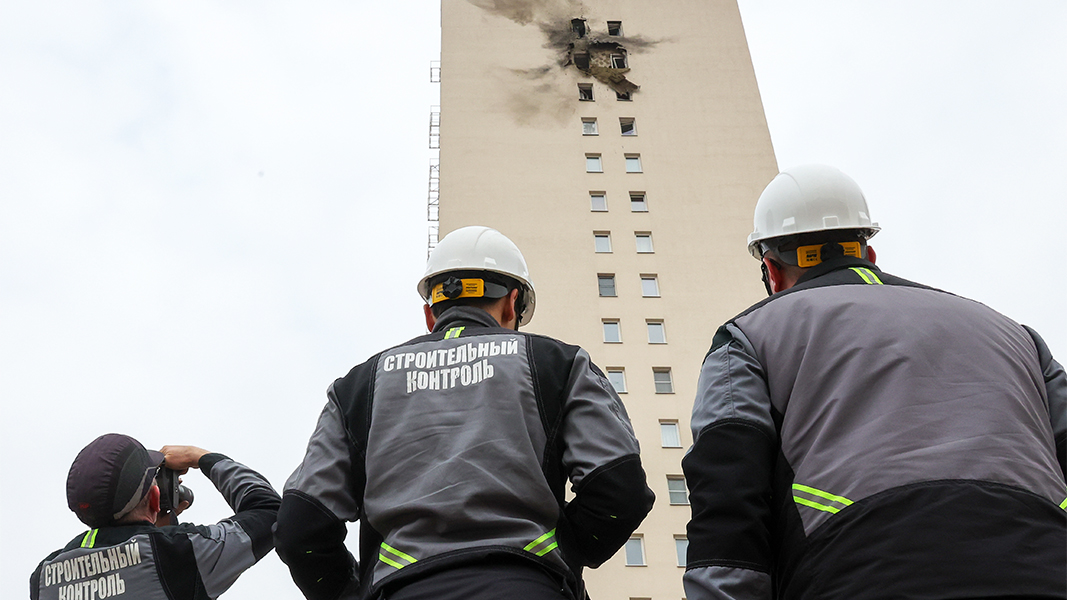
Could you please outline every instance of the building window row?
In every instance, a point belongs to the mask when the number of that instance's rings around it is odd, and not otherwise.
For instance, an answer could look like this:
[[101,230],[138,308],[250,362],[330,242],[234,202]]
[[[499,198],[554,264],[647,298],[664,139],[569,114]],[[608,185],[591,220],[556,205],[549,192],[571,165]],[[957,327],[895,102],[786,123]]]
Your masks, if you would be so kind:
[[[622,136],[637,136],[635,119],[631,117],[619,117],[620,131]],[[593,117],[584,117],[581,119],[582,127],[582,133],[586,136],[597,136],[599,133],[597,118]]]
[[[651,232],[646,232],[639,231],[634,232],[636,252],[642,254],[649,254],[654,253],[654,250]],[[612,253],[611,233],[608,231],[601,231],[599,232],[594,232],[594,249],[596,253]]]
[[[604,297],[617,297],[617,292],[616,283],[614,274],[598,274],[597,279],[599,296]],[[658,276],[655,274],[641,274],[640,279],[642,297],[660,297],[658,282]]]
[[[664,321],[648,319],[646,323],[647,336],[649,344],[666,344],[666,338]],[[622,343],[620,321],[616,319],[606,319],[602,320],[604,339],[604,343]]]
[[[591,83],[578,83],[578,99],[581,101],[590,102],[595,101],[593,86]],[[615,92],[617,101],[632,101],[632,92]],[[613,62],[620,61],[625,65],[626,59],[626,55],[618,55],[618,60],[614,54],[612,57]],[[579,55],[576,55],[577,62],[583,59]]]
[[[624,547],[625,561],[626,566],[647,566],[642,535],[635,535],[628,540]],[[686,567],[686,558],[688,546],[688,541],[685,535],[674,535],[677,567]]]
[[[590,153],[585,155],[586,169],[586,173],[603,173],[603,166],[602,155],[598,153]],[[624,156],[626,173],[643,173],[640,154],[625,154]]]
[[[592,212],[608,212],[607,195],[605,191],[590,191],[590,208]],[[648,212],[647,196],[645,192],[641,191],[631,191],[629,193],[631,212]]]
[[[671,371],[670,367],[653,367],[653,381],[656,394],[674,394]],[[677,422],[661,422],[661,436],[663,436],[663,447],[680,447],[680,438],[678,437]],[[616,393],[622,394],[627,393],[625,373],[625,367],[608,367],[607,376]],[[667,446],[667,442],[678,440],[676,445]],[[671,425],[673,425],[673,437],[671,437]]]

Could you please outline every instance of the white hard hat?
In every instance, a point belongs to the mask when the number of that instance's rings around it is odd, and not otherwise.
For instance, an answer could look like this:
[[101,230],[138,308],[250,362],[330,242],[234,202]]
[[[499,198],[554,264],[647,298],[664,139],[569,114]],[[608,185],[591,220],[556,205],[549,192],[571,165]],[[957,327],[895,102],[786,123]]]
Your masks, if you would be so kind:
[[866,200],[861,190],[854,180],[836,168],[823,165],[812,164],[794,167],[778,174],[766,187],[759,198],[754,213],[754,231],[748,238],[748,249],[756,258],[760,258],[760,242],[767,239],[810,232],[844,229],[859,230],[867,240],[881,228],[870,219]]
[[483,271],[501,274],[518,281],[523,289],[524,306],[519,317],[518,325],[526,325],[532,318],[535,307],[535,297],[534,286],[530,280],[527,265],[521,252],[511,240],[495,229],[482,226],[469,226],[452,231],[441,240],[429,256],[425,273],[418,285],[418,293],[428,304],[432,304],[430,282],[436,277],[447,272]]

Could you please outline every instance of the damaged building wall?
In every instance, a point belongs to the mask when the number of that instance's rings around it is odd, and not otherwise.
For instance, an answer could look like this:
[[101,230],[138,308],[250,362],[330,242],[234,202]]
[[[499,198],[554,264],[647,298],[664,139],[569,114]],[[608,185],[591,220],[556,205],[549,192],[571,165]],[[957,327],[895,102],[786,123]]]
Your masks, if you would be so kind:
[[[492,15],[506,18],[520,25],[538,27],[544,37],[543,47],[552,51],[556,55],[555,63],[524,69],[511,69],[517,75],[537,82],[537,89],[531,89],[530,99],[544,93],[545,78],[551,75],[554,69],[562,70],[573,69],[582,75],[603,83],[619,94],[634,94],[641,87],[627,78],[629,55],[642,53],[655,47],[662,40],[653,40],[638,36],[624,36],[617,25],[613,31],[596,31],[584,17],[589,11],[583,3],[573,0],[467,0],[473,5]],[[528,99],[523,104],[529,104],[532,100]]]

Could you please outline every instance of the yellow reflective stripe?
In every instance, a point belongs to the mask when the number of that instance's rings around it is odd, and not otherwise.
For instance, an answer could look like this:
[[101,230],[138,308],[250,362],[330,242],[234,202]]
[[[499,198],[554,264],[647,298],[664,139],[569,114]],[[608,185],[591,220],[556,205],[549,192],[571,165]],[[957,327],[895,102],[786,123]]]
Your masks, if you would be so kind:
[[536,553],[536,556],[540,557],[543,556],[552,550],[558,547],[558,543],[553,540],[553,543],[544,549]]
[[[793,490],[828,500],[846,507],[854,503],[847,498],[829,493],[809,486],[793,483],[792,488]],[[798,504],[826,512],[835,514],[839,512],[841,508],[815,501],[795,495],[794,494],[793,499]]]
[[883,282],[882,282],[874,271],[865,268],[864,271],[878,284],[883,286]]
[[837,514],[840,510],[840,509],[827,505],[820,504],[797,496],[793,496],[794,501],[799,504],[813,508],[822,511]]
[[[532,552],[537,547],[554,537],[556,530],[555,528],[535,539],[535,540],[525,546],[523,550]],[[535,553],[538,556],[542,556],[559,546],[558,544],[554,539],[551,544]]]
[[852,270],[864,280],[868,284],[875,285],[873,284],[883,285],[883,283],[874,272],[869,269],[860,267],[853,267],[849,269]]
[[459,337],[464,328],[465,327],[455,327],[448,330],[445,335],[443,339],[454,339]]
[[524,550],[531,551],[535,547],[539,545],[554,535],[556,530],[553,529],[536,539],[525,547],[524,546]]
[[95,543],[96,536],[99,530],[98,529],[94,529],[87,532],[84,537],[81,544],[81,548],[92,548]]
[[844,497],[831,494],[805,485],[793,483],[792,489],[800,491],[843,504],[847,506],[852,504],[852,501]]
[[[394,548],[383,542],[381,545],[381,549],[392,554],[396,557],[404,560],[411,564],[417,562],[417,559],[401,551]],[[398,569],[400,569],[407,565],[397,562],[391,558],[386,556],[380,552],[379,555],[379,559],[383,562]]]
[[383,562],[397,569],[402,569],[405,565],[396,562],[383,555],[384,554],[379,553],[378,558]]
[[1064,500],[1064,501],[1060,503],[1059,507],[1062,509],[1063,509],[1067,510],[1067,499]]

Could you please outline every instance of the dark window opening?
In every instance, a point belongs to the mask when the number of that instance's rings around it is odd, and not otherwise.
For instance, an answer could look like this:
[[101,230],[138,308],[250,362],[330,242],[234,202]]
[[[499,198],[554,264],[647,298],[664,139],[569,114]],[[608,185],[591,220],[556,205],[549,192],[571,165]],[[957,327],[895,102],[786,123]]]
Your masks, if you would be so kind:
[[622,36],[622,21],[608,21],[607,23],[608,31],[609,36]]
[[580,38],[584,37],[586,34],[586,23],[584,19],[577,18],[571,20],[572,31]]
[[627,68],[627,56],[623,53],[613,53],[611,56],[611,62],[612,68]]
[[630,92],[616,92],[617,100],[622,101],[631,101],[632,97]]
[[574,65],[580,70],[584,71],[588,71],[590,67],[590,58],[588,53],[576,53],[573,57]]
[[635,120],[632,118],[620,118],[621,135],[628,136],[636,136]]
[[593,89],[591,84],[578,84],[579,96],[579,100],[584,101],[594,101],[593,93]]

